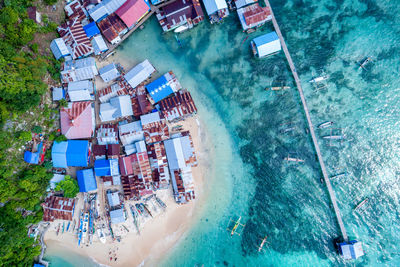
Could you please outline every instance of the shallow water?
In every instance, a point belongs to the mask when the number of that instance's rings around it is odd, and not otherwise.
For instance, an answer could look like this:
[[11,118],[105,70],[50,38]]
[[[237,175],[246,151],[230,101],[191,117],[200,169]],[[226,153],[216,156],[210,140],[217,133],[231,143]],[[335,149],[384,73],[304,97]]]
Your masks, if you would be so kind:
[[[237,17],[234,12],[222,25],[214,25],[204,22],[192,30],[179,35],[183,47],[178,45],[173,33],[162,34],[155,17],[145,24],[145,29],[134,34],[119,48],[117,56],[129,61],[132,65],[148,58],[161,74],[172,69],[183,86],[191,91],[199,110],[199,114],[214,145],[213,166],[210,170],[208,187],[210,194],[196,225],[162,262],[164,266],[286,266],[336,266],[345,264],[334,250],[333,242],[340,234],[325,186],[320,183],[321,174],[311,141],[305,130],[306,126],[301,104],[283,53],[266,59],[255,59],[251,54],[249,43],[252,38],[272,30],[272,25],[267,25],[244,41],[247,35],[242,32]],[[346,133],[347,139],[343,142],[328,142],[318,139],[330,176],[346,171],[349,176],[332,181],[348,234],[364,243],[366,256],[346,264],[365,266],[400,266],[400,257],[396,246],[400,241],[398,183],[399,167],[399,88],[400,22],[398,1],[343,0],[339,1],[283,1],[273,0],[272,5],[301,79],[314,125],[329,120],[335,121],[334,131]],[[246,225],[241,236],[230,237],[227,228],[230,218],[241,216]],[[326,88],[316,91],[308,81],[323,70],[330,76]],[[290,152],[295,152],[307,161],[303,164],[288,164],[282,160]],[[373,56],[373,62],[367,66],[368,71],[359,70],[357,62],[366,56]],[[288,84],[292,89],[280,92],[264,91],[266,86]],[[370,199],[363,214],[353,212],[353,208],[366,197]],[[266,234],[269,242],[264,252],[258,254],[257,246]],[[293,132],[282,133],[289,123],[296,128]],[[330,134],[329,130],[316,130],[319,137]]]

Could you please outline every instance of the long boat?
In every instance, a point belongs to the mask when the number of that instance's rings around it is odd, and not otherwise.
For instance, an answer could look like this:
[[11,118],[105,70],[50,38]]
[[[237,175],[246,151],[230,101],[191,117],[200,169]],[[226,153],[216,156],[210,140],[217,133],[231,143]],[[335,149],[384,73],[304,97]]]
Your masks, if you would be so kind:
[[327,75],[323,75],[323,76],[316,77],[309,81],[311,83],[318,83],[323,81],[329,78],[328,77]]
[[258,248],[258,252],[260,252],[262,250],[265,243],[267,239],[267,236],[265,236]]
[[357,205],[354,209],[354,211],[357,211],[361,209],[369,200],[369,198],[367,198],[365,199]]
[[106,238],[104,232],[102,228],[98,228],[97,231],[98,236],[100,241],[101,241],[101,243],[105,244],[106,242]]
[[155,199],[158,205],[164,210],[167,208],[167,205],[159,198],[155,195]]
[[148,207],[147,208],[147,204],[145,204],[141,203],[142,206],[143,204],[143,207],[148,214],[152,217],[153,217],[153,216],[150,211]]
[[346,176],[348,174],[345,172],[341,173],[340,173],[329,178],[332,179],[338,179]]
[[85,244],[86,238],[88,234],[89,219],[89,215],[86,211],[84,214],[83,223],[82,232],[82,236],[81,243]]
[[69,230],[70,224],[72,222],[69,221],[67,225],[66,232],[70,231]]
[[373,59],[371,57],[367,57],[360,65],[360,70],[362,67],[365,71],[366,70],[365,66]]
[[138,212],[140,215],[144,215],[145,212],[143,208],[140,204],[136,203],[135,206],[136,207]]
[[333,125],[334,123],[332,121],[328,121],[323,123],[322,123],[319,125],[318,126],[319,129],[327,128]]
[[323,136],[324,139],[336,140],[340,140],[345,139],[345,135],[330,135],[328,136]]
[[138,212],[136,208],[132,205],[130,205],[130,209],[133,217],[134,223],[135,226],[138,234],[140,235],[139,225],[138,218]]
[[83,220],[83,212],[81,212],[80,217],[80,221],[78,233],[78,246],[80,246],[82,240],[82,236]]

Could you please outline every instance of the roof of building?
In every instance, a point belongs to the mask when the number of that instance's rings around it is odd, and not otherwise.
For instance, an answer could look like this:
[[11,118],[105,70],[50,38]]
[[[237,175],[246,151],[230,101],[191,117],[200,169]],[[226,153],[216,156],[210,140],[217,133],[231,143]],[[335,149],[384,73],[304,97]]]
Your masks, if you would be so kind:
[[159,122],[161,120],[159,112],[155,112],[147,114],[141,116],[140,119],[142,125],[150,124],[152,123]]
[[252,41],[255,45],[256,46],[259,57],[262,57],[276,52],[281,50],[281,45],[279,39],[275,31],[267,34],[257,37]]
[[109,192],[108,194],[107,192],[107,197],[110,208],[111,207],[119,206],[121,203],[120,204],[119,193],[117,192]]
[[124,214],[123,209],[117,209],[110,211],[110,213],[111,223],[116,224],[121,223],[125,221],[125,217]]
[[24,154],[24,161],[30,164],[38,164],[39,162],[39,152],[37,152],[25,151]]
[[115,119],[126,117],[134,115],[133,114],[131,103],[129,95],[121,95],[123,96],[119,96],[112,98],[111,98],[109,103],[102,103],[100,106],[100,117],[102,122],[117,120]]
[[142,140],[144,140],[144,133],[140,121],[135,121],[130,123],[124,124],[119,126],[119,136],[122,144],[126,146],[127,145]]
[[95,177],[93,173],[93,169],[91,167],[90,169],[78,170],[76,173],[80,192],[87,192],[92,191],[97,189],[97,185]]
[[186,116],[197,112],[196,106],[192,98],[190,93],[186,90],[180,90],[174,95],[170,97],[164,99],[159,102],[159,109],[163,117],[170,121],[178,120],[183,118]]
[[67,88],[68,92],[73,91],[86,90],[90,92],[88,93],[93,93],[94,89],[94,85],[92,81],[88,80],[82,80],[80,81],[76,81],[68,83],[68,84]]
[[120,145],[118,144],[108,144],[107,147],[107,155],[108,157],[119,156],[120,154]]
[[[178,0],[160,8],[162,9],[167,25],[167,29],[162,28],[165,30],[173,28],[187,22],[189,19],[193,20],[198,19],[198,21],[192,21],[195,25],[204,19],[204,14],[201,7],[199,0]],[[162,21],[159,22],[162,24]]]
[[113,63],[111,63],[99,69],[99,73],[104,82],[109,82],[119,77],[120,75],[119,70],[118,72],[117,66]]
[[107,160],[105,159],[95,160],[94,168],[96,176],[112,176],[119,175],[120,173],[117,159],[109,159]]
[[90,38],[98,34],[100,34],[100,31],[95,22],[94,21],[84,26],[83,27],[84,30],[88,38]]
[[119,34],[124,31],[126,27],[121,19],[115,14],[112,14],[107,17],[99,22],[98,25],[104,37],[111,43],[112,43],[116,40],[120,40],[120,38]]
[[78,17],[81,20],[86,17],[86,12],[82,7],[82,6],[79,1],[80,0],[74,0],[69,3],[65,5],[64,9],[67,16],[68,17],[71,19]]
[[92,147],[92,152],[94,156],[96,159],[101,158],[105,158],[107,151],[107,146],[105,145],[94,144]]
[[158,112],[154,112],[152,113],[143,115],[140,117],[142,125],[146,143],[148,144],[165,140],[169,138],[169,131],[168,126],[166,123],[165,119],[161,119],[159,114]]
[[84,31],[80,21],[77,16],[77,18],[68,21],[62,25],[58,27],[58,31],[60,35],[63,39],[70,53],[74,59],[89,55],[93,52],[93,48],[89,40]]
[[65,175],[59,174],[53,174],[53,178],[50,180],[49,185],[50,183],[49,188],[52,189],[52,190],[56,188],[57,183],[58,183],[63,180],[65,179]]
[[235,0],[235,5],[237,9],[238,9],[244,6],[255,3],[258,1],[256,0]]
[[149,99],[145,87],[141,85],[142,86],[138,86],[134,89],[134,93],[132,98],[131,99],[133,112],[135,117],[137,118],[141,116],[142,115],[152,112],[154,110],[154,106],[153,105]]
[[272,19],[272,15],[269,8],[267,7],[262,7],[257,3],[238,9],[237,10],[238,15],[243,29],[246,30],[260,25],[266,22],[267,21]]
[[104,145],[109,144],[117,144],[119,143],[118,138],[118,126],[115,124],[102,124],[97,128],[96,132],[97,140],[98,144]]
[[128,28],[129,28],[135,25],[150,9],[149,5],[143,0],[127,0],[115,13],[118,15]]
[[70,51],[65,43],[63,38],[55,38],[57,39],[53,39],[50,45],[50,48],[53,54],[56,59],[59,59],[66,56],[70,55],[71,52]]
[[91,39],[92,47],[93,45],[95,55],[98,55],[108,50],[108,47],[103,38],[102,35],[98,34],[99,35],[94,36],[92,40]]
[[356,241],[358,240],[353,240],[353,241],[342,243],[339,244],[340,250],[342,255],[344,259],[348,260],[352,259],[356,259],[364,255],[364,252],[362,246],[362,242]]
[[88,11],[93,20],[98,21],[113,13],[122,5],[127,1],[125,0],[105,0]]
[[62,142],[54,142],[52,147],[52,151],[51,153],[52,157],[53,167],[60,168],[67,168],[67,159],[66,155],[68,146],[68,142],[66,141]]
[[99,97],[100,102],[103,103],[108,102],[111,98],[122,95],[128,95],[129,93],[128,89],[125,82],[121,81],[117,81],[109,86],[104,88],[97,91],[97,93]]
[[64,62],[62,66],[61,74],[61,78],[63,83],[69,83],[69,82],[85,80],[89,79],[93,79],[98,73],[95,60],[93,57],[87,57],[89,58],[84,58],[76,60],[72,60]]
[[74,213],[75,201],[75,199],[55,196],[50,196],[45,199],[45,201],[41,205],[43,208],[43,221],[53,221],[59,219],[66,220],[70,220],[71,222]]
[[53,87],[52,91],[52,95],[53,101],[58,101],[65,98],[65,92],[63,88],[61,87]]
[[88,165],[89,149],[89,141],[87,140],[68,140],[67,156],[66,154],[68,166],[75,167],[87,167]]
[[182,88],[179,82],[176,77],[172,71],[170,71],[149,84],[145,86],[147,90],[152,98],[156,103]]
[[77,102],[69,103],[68,107],[60,109],[61,132],[69,139],[81,139],[88,138],[92,137],[94,130],[94,119],[93,115],[94,111],[91,102],[86,101],[84,102]]
[[133,68],[127,73],[126,73],[124,77],[133,89],[150,77],[152,73],[156,71],[155,69],[150,62],[147,59],[137,65]]
[[226,3],[225,0],[203,0],[204,5],[206,9],[208,15],[212,15],[213,14],[219,10],[223,9],[227,9],[228,8]]
[[38,21],[37,12],[37,8],[34,6],[29,7],[27,9],[28,17],[36,22],[41,22],[39,21]]

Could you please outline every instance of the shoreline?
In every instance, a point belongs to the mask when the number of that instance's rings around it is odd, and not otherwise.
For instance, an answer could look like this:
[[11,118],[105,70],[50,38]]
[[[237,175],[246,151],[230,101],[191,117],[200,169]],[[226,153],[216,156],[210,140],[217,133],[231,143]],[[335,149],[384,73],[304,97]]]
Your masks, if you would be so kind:
[[[141,235],[137,235],[133,229],[133,224],[128,226],[132,231],[122,238],[120,242],[115,241],[111,243],[102,244],[97,239],[88,247],[77,247],[77,236],[73,233],[64,233],[57,236],[55,229],[59,221],[53,222],[44,236],[44,241],[47,247],[51,247],[54,249],[66,249],[83,256],[91,259],[100,264],[110,266],[141,266],[156,265],[180,242],[191,227],[195,224],[198,212],[206,198],[207,192],[207,188],[205,185],[205,177],[209,169],[208,155],[210,146],[207,145],[207,135],[205,129],[198,125],[198,118],[194,116],[183,121],[169,125],[172,126],[176,124],[183,125],[183,130],[189,130],[192,137],[198,161],[198,166],[192,168],[196,192],[196,198],[195,200],[183,205],[176,204],[172,195],[172,189],[162,190],[159,194],[168,206],[166,211],[157,215],[146,222],[141,230]],[[117,260],[110,261],[110,252]],[[47,255],[43,256],[46,260]]]

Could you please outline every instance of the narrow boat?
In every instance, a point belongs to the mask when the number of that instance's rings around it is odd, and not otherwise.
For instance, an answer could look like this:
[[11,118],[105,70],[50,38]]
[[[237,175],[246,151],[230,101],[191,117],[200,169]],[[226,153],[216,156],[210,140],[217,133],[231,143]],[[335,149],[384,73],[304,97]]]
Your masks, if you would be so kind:
[[66,230],[67,233],[69,231],[70,223],[72,222],[68,222]]
[[318,126],[319,129],[322,129],[327,128],[333,125],[334,123],[331,121],[327,121],[323,123],[322,123],[319,125]]
[[336,140],[340,140],[345,139],[346,136],[344,135],[331,135],[327,136],[323,136],[324,139]]
[[348,174],[346,172],[340,173],[329,178],[333,180],[334,179],[338,179],[346,176]]
[[158,205],[164,210],[166,209],[167,205],[159,198],[155,195],[155,199]]
[[316,77],[309,81],[311,83],[318,83],[328,79],[328,76],[327,75],[323,75],[323,76]]
[[62,235],[64,233],[65,227],[65,222],[63,222],[62,229]]
[[72,232],[74,232],[76,224],[76,220],[74,219],[72,227]]
[[186,25],[182,25],[178,27],[173,31],[176,33],[180,33],[185,31],[189,29],[189,25],[185,24]]
[[57,228],[56,235],[58,236],[60,229],[61,223],[59,223]]
[[135,226],[138,234],[140,235],[139,225],[138,218],[138,214],[137,210],[134,206],[130,205],[130,209],[133,217],[134,223]]
[[[228,229],[226,230],[230,231],[231,238],[234,234],[236,234],[240,236],[241,232],[240,228],[241,230],[242,228],[242,231],[245,225],[240,223],[241,219],[241,216],[239,216],[238,220],[234,221],[231,218],[228,225]],[[233,221],[234,223],[234,224],[232,228],[229,228],[229,223],[230,225]]]
[[82,234],[81,243],[85,244],[85,243],[88,233],[89,219],[89,215],[87,211],[86,213],[85,211],[83,219]]
[[175,33],[175,38],[180,48],[181,46],[182,48],[182,44],[180,40],[176,34]]
[[283,133],[287,133],[295,130],[295,127],[289,127],[284,129],[283,129],[279,132]]
[[373,59],[371,57],[367,57],[360,65],[360,70],[362,67],[365,71],[366,70],[365,66]]
[[359,208],[362,208],[369,200],[369,198],[367,198],[365,199],[357,205],[354,209],[354,211],[357,211],[361,209]]
[[290,86],[276,86],[272,87],[267,87],[266,90],[270,90],[277,91],[286,89],[290,89]]
[[294,162],[305,162],[305,160],[303,159],[292,157],[289,155],[288,156],[284,158],[284,160]]
[[82,238],[82,234],[83,222],[83,212],[81,212],[80,217],[80,221],[78,233],[78,246],[80,246]]
[[148,214],[148,216],[149,214],[152,218],[153,216],[150,211],[147,205],[148,204],[145,204],[141,203],[141,206],[142,204],[144,209]]
[[260,252],[262,250],[265,243],[267,239],[267,236],[265,236],[258,248],[258,252]]
[[140,215],[144,215],[145,212],[143,208],[140,204],[136,203],[138,204],[135,204],[135,208],[136,207],[138,212]]
[[106,242],[106,238],[104,232],[102,228],[98,228],[97,231],[98,236],[100,241],[101,241],[101,243],[105,244]]

